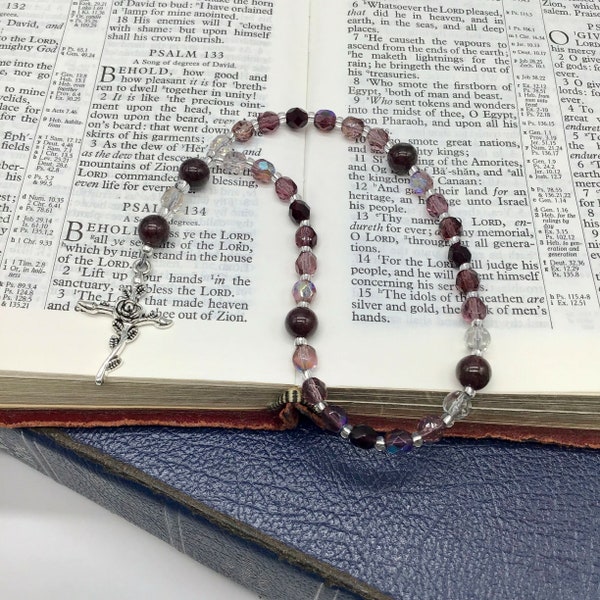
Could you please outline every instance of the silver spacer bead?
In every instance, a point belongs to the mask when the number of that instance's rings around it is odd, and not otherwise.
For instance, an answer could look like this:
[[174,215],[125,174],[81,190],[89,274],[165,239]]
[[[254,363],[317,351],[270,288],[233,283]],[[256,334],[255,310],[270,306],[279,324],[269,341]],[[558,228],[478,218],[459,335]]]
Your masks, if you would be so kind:
[[438,222],[440,222],[441,223],[444,219],[449,217],[451,215],[447,212],[443,212],[445,213],[441,213],[438,218]]
[[145,258],[151,258],[153,254],[153,248],[147,245],[143,245],[141,249],[141,251]]
[[477,327],[483,327],[484,321],[481,319],[474,319],[471,324],[472,326]]
[[348,424],[342,428],[340,432],[340,436],[345,439],[349,439],[348,438],[353,428],[353,426]]
[[384,153],[389,153],[390,150],[393,146],[394,144],[395,143],[390,140],[389,139],[387,143],[384,145],[383,150]]
[[284,112],[280,112],[276,114],[279,118],[280,124],[286,123],[286,113]]
[[461,241],[461,237],[459,236],[453,236],[448,240],[448,244],[451,245],[462,242]]
[[304,370],[306,371],[302,371],[302,375],[305,380],[306,380],[312,377],[312,373],[311,370]]
[[189,183],[182,179],[178,179],[174,187],[175,187],[182,192],[185,193],[189,192],[190,188]]
[[466,294],[465,298],[467,299],[475,297],[479,297],[479,292],[475,290],[476,291],[471,291]]
[[295,347],[296,346],[307,345],[307,339],[304,337],[296,337],[294,340]]
[[378,436],[375,443],[375,449],[380,452],[385,452],[386,448],[385,440],[383,436]]
[[327,405],[323,402],[321,401],[314,405],[313,410],[316,414],[319,414],[323,412]]
[[476,394],[476,390],[474,390],[471,386],[467,386],[463,388],[463,391],[468,395],[473,398]]
[[422,435],[416,432],[412,434],[413,445],[416,449],[417,448],[421,447],[423,444],[423,439]]
[[451,428],[454,425],[455,421],[453,416],[449,414],[445,413],[442,417],[442,421],[443,421],[447,428]]
[[276,171],[272,176],[272,180],[275,182],[279,179],[283,177],[283,176],[280,172]]
[[484,352],[482,349],[474,349],[471,351],[471,355],[480,356],[482,356]]
[[414,165],[409,169],[408,174],[410,176],[422,170],[418,165]]
[[458,269],[458,273],[459,272],[473,268],[470,262],[466,262],[466,263],[461,264]]
[[312,252],[312,248],[309,246],[301,246],[299,249],[300,253],[311,252]]
[[307,281],[311,281],[311,274],[302,274],[300,278],[302,280]]
[[310,220],[308,219],[304,220],[303,220],[299,223],[299,227],[306,226],[310,226]]
[[310,303],[305,301],[299,301],[296,306],[299,307],[306,308],[310,308]]

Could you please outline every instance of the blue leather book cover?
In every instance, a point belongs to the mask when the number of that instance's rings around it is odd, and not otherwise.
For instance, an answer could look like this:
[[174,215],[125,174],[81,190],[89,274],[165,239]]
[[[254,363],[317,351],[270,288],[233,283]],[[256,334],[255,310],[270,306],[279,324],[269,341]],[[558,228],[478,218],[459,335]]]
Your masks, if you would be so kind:
[[429,599],[590,599],[600,597],[600,510],[600,453],[589,450],[494,441],[448,440],[399,457],[357,450],[342,440],[308,427],[286,432],[245,431],[212,429],[144,428],[45,430],[0,430],[0,443],[13,454],[167,541],[174,546],[273,600]]

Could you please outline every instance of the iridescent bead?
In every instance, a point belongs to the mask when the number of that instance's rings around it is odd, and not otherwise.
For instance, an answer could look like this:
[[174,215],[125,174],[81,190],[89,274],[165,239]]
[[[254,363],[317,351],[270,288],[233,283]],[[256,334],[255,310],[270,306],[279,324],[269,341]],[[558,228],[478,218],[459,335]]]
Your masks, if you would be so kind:
[[316,246],[317,242],[317,235],[314,229],[310,226],[305,225],[298,228],[295,235],[295,242],[297,247],[301,247],[306,246],[312,248]]
[[443,410],[448,414],[452,416],[454,420],[460,420],[465,418],[470,412],[472,408],[472,398],[465,392],[461,390],[457,390],[448,394],[443,401]]
[[280,124],[279,116],[274,112],[268,111],[263,113],[259,114],[257,119],[258,129],[260,133],[267,134],[275,131],[279,128]]
[[309,205],[305,202],[301,200],[294,200],[289,206],[289,215],[293,222],[299,225],[303,221],[310,219],[310,209]]
[[369,147],[372,152],[376,153],[384,151],[385,147],[389,140],[389,136],[387,132],[383,129],[379,128],[373,128],[367,133],[366,140]]
[[411,434],[404,430],[393,430],[385,435],[385,444],[388,453],[394,454],[398,452],[407,452],[413,449],[413,440]]
[[427,443],[436,442],[440,440],[446,427],[441,417],[437,416],[429,415],[420,420],[417,426],[417,432],[421,435],[423,442]]
[[435,218],[437,218],[448,211],[448,204],[446,200],[443,195],[437,193],[433,194],[426,199],[426,209],[429,215]]
[[297,186],[293,180],[288,177],[284,176],[278,178],[275,183],[275,191],[279,199],[283,201],[289,201],[292,196],[297,193]]
[[342,121],[341,128],[342,134],[348,139],[354,141],[358,140],[363,133],[365,125],[363,120],[353,117],[347,117]]
[[223,170],[229,173],[237,175],[241,175],[247,167],[247,163],[246,156],[242,153],[237,151],[231,150],[225,154],[225,155],[222,159]]
[[254,134],[254,129],[253,124],[249,121],[245,120],[241,120],[236,123],[232,128],[232,132],[235,138],[239,142],[245,142],[249,140]]
[[228,135],[221,134],[214,138],[210,143],[208,147],[210,153],[214,153],[221,148],[230,144],[230,139]]
[[334,112],[326,109],[323,109],[316,112],[314,119],[314,126],[321,131],[326,132],[330,131],[334,129],[336,124],[336,116]]
[[276,170],[272,163],[264,159],[257,159],[251,167],[251,173],[255,180],[261,182],[266,183],[270,182],[273,175],[275,174]]
[[448,259],[451,265],[455,268],[459,268],[463,264],[471,261],[471,253],[469,249],[465,246],[460,243],[455,243],[450,246],[448,253]]
[[478,274],[472,269],[464,269],[457,274],[456,281],[456,286],[461,292],[466,293],[473,291],[477,291],[479,288],[480,282]]
[[161,198],[161,206],[165,209],[166,216],[176,214],[180,210],[184,203],[185,199],[185,194],[176,187],[174,186],[166,189]]
[[313,333],[317,328],[318,324],[318,320],[316,315],[310,308],[298,306],[289,311],[286,317],[285,322],[286,328],[289,333],[295,337],[307,337]]
[[317,260],[315,255],[311,252],[307,251],[308,252],[301,252],[296,260],[295,265],[296,272],[301,275],[308,274],[306,275],[311,275],[315,273],[317,269]]
[[305,344],[297,346],[293,354],[293,363],[297,370],[302,372],[313,369],[318,365],[316,350],[312,346]]
[[292,288],[292,292],[295,302],[311,302],[313,298],[316,293],[316,288],[312,281],[303,279],[297,281]]
[[469,323],[477,319],[483,320],[487,314],[487,309],[483,301],[478,297],[470,297],[465,300],[461,308],[461,315],[464,320]]
[[332,405],[327,405],[321,414],[322,422],[325,429],[331,432],[338,434],[347,423],[348,419],[346,412],[340,407]]
[[372,427],[363,424],[354,426],[351,431],[349,437],[350,442],[355,446],[364,449],[370,449],[374,447],[378,436],[378,434]]
[[178,174],[179,178],[185,181],[189,184],[191,191],[197,191],[207,182],[210,176],[210,172],[207,163],[198,158],[191,158],[186,160],[180,165]]
[[308,114],[302,109],[297,107],[288,110],[285,116],[286,120],[286,124],[292,129],[299,129],[305,127],[308,122]]
[[462,226],[461,222],[457,219],[453,217],[445,217],[439,225],[439,233],[445,240],[449,240],[453,237],[460,236],[462,232]]
[[138,226],[138,235],[142,243],[153,248],[159,247],[168,240],[170,230],[168,222],[163,216],[157,214],[153,214],[145,217],[141,220]]
[[487,361],[482,357],[477,355],[469,355],[460,360],[456,368],[456,375],[461,384],[466,387],[469,386],[475,390],[479,390],[483,388],[489,383],[491,376],[491,367]]
[[491,336],[488,330],[480,324],[477,325],[473,324],[467,330],[465,334],[465,342],[468,348],[472,350],[485,351],[491,342]]
[[411,175],[410,180],[410,184],[416,194],[423,194],[429,190],[433,187],[433,181],[427,172],[420,170]]
[[325,401],[327,397],[327,388],[323,381],[315,377],[310,377],[303,382],[302,387],[302,398],[304,403],[312,408],[319,403]]
[[394,145],[388,152],[387,157],[388,165],[393,172],[400,175],[407,175],[412,167],[416,164],[418,156],[415,147],[410,144],[401,142]]

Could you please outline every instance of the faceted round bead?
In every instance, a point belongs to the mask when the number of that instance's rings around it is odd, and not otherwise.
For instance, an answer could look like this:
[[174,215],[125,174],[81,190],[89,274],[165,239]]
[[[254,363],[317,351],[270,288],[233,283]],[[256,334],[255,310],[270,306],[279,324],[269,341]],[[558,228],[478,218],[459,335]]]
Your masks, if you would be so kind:
[[315,377],[310,377],[303,382],[302,387],[302,398],[305,403],[310,406],[313,407],[319,403],[326,400],[327,396],[327,388],[323,381]]
[[318,325],[318,320],[316,315],[310,308],[304,307],[294,307],[287,315],[285,321],[286,328],[289,333],[295,337],[307,337],[315,331]]
[[465,343],[470,350],[474,350],[485,351],[491,342],[491,337],[489,331],[484,327],[480,325],[471,325],[467,330],[465,334]]
[[296,346],[293,356],[293,364],[298,370],[303,371],[314,369],[318,364],[316,351],[312,346],[305,344]]
[[471,253],[469,249],[465,246],[460,243],[455,243],[450,246],[448,253],[448,259],[451,265],[455,268],[459,268],[463,264],[471,261]]
[[297,186],[293,180],[288,177],[284,176],[277,179],[275,183],[275,190],[278,197],[280,199],[283,201],[289,201],[292,196],[297,193]]
[[295,235],[295,242],[297,247],[307,246],[312,248],[316,246],[317,242],[317,235],[314,229],[310,226],[305,225],[298,228]]
[[388,165],[393,172],[400,175],[407,175],[410,169],[416,164],[418,156],[416,148],[410,144],[401,142],[394,145],[389,151],[387,157]]
[[292,129],[298,129],[302,128],[306,126],[308,122],[308,114],[302,109],[297,107],[288,110],[285,116],[286,120],[286,124]]
[[426,209],[429,215],[435,218],[437,218],[442,214],[448,211],[448,204],[446,200],[443,195],[437,193],[433,194],[426,199]]
[[410,180],[410,184],[416,194],[423,194],[429,190],[433,188],[433,181],[429,174],[424,171],[420,170],[411,175]]
[[479,390],[483,388],[489,383],[491,376],[491,367],[487,361],[482,357],[477,355],[469,355],[460,360],[456,368],[456,375],[461,384],[466,387],[469,386],[475,390]]
[[309,205],[305,202],[301,200],[294,200],[289,206],[289,215],[293,222],[299,225],[302,221],[310,219],[310,209]]
[[349,437],[350,442],[357,447],[364,449],[370,449],[374,447],[378,436],[378,433],[371,427],[367,425],[358,425],[353,427]]
[[255,180],[261,182],[266,183],[270,182],[273,175],[275,174],[276,170],[272,163],[264,159],[257,159],[253,164],[251,168],[251,173]]
[[417,432],[421,435],[423,442],[427,443],[436,442],[440,440],[446,427],[446,426],[441,417],[437,416],[429,415],[420,420],[417,426]]
[[449,240],[453,237],[460,236],[462,232],[462,226],[461,222],[457,219],[453,217],[445,217],[441,222],[439,226],[439,233],[445,240]]
[[222,161],[223,170],[229,173],[237,175],[241,175],[247,167],[246,157],[243,153],[236,151],[232,150],[229,151],[223,156]]
[[155,248],[160,247],[169,238],[169,226],[168,222],[162,215],[153,214],[145,217],[141,220],[138,226],[138,235],[143,244]]
[[448,394],[443,401],[443,410],[448,414],[452,416],[454,420],[460,420],[465,418],[470,412],[472,408],[472,398],[465,392],[461,390],[457,390]]
[[189,184],[190,190],[195,192],[203,186],[209,179],[210,173],[208,165],[202,160],[198,158],[191,158],[184,161],[180,166],[178,176]]
[[480,281],[479,277],[476,271],[472,269],[464,269],[457,274],[456,281],[456,286],[459,290],[465,294],[472,291],[476,291],[479,289]]
[[333,130],[336,124],[336,116],[334,112],[326,109],[323,109],[316,112],[314,119],[314,126],[321,131],[327,132]]
[[316,272],[317,268],[317,260],[315,255],[311,252],[307,251],[308,252],[301,252],[296,260],[295,264],[296,272],[300,275],[312,275]]
[[311,302],[313,298],[316,293],[316,288],[314,284],[309,280],[301,279],[296,282],[293,287],[292,292],[294,298],[296,302]]
[[392,454],[399,452],[407,452],[413,449],[413,440],[411,434],[404,430],[395,430],[385,434],[385,443],[387,451]]
[[215,137],[210,143],[208,148],[210,152],[214,153],[225,146],[229,146],[230,142],[229,136],[222,134]]
[[465,300],[461,308],[461,314],[464,320],[469,323],[477,319],[484,320],[487,314],[487,309],[485,303],[478,297],[470,297]]
[[167,215],[172,215],[177,213],[183,205],[185,200],[185,194],[175,186],[173,186],[166,189],[161,198],[161,204]]
[[253,124],[249,121],[245,120],[241,120],[236,123],[232,128],[232,132],[235,138],[239,142],[245,142],[249,140],[254,134],[254,129]]
[[280,124],[279,116],[274,112],[268,111],[258,115],[257,121],[258,123],[258,129],[260,133],[267,134],[275,131],[279,128]]
[[383,152],[386,145],[389,140],[389,136],[387,132],[383,129],[379,128],[372,128],[367,134],[366,140],[369,147],[372,152],[376,153]]
[[332,405],[328,405],[320,414],[324,428],[329,431],[338,434],[347,423],[348,419],[346,412],[340,407]]
[[347,117],[342,121],[341,128],[342,134],[348,139],[354,141],[358,140],[363,133],[365,124],[363,120],[353,117]]

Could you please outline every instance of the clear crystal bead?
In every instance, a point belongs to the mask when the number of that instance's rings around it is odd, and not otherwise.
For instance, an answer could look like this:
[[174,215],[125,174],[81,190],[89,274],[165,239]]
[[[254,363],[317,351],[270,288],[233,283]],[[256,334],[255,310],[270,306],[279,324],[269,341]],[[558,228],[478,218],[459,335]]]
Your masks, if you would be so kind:
[[185,194],[181,190],[174,186],[166,189],[161,198],[161,204],[164,210],[166,216],[175,214],[180,210],[184,203],[185,199]]
[[230,144],[230,140],[229,136],[225,135],[219,135],[212,140],[209,145],[209,153],[215,153],[224,146],[228,146]]
[[470,412],[472,408],[472,399],[468,394],[461,390],[457,390],[448,394],[443,401],[443,409],[447,414],[452,416],[454,420],[460,420],[465,418]]
[[485,351],[488,347],[491,341],[491,337],[489,331],[484,327],[480,325],[471,325],[467,330],[465,334],[465,340],[467,347],[471,350]]
[[243,153],[231,150],[222,158],[222,164],[223,170],[232,174],[237,175],[241,175],[247,167],[246,157]]

